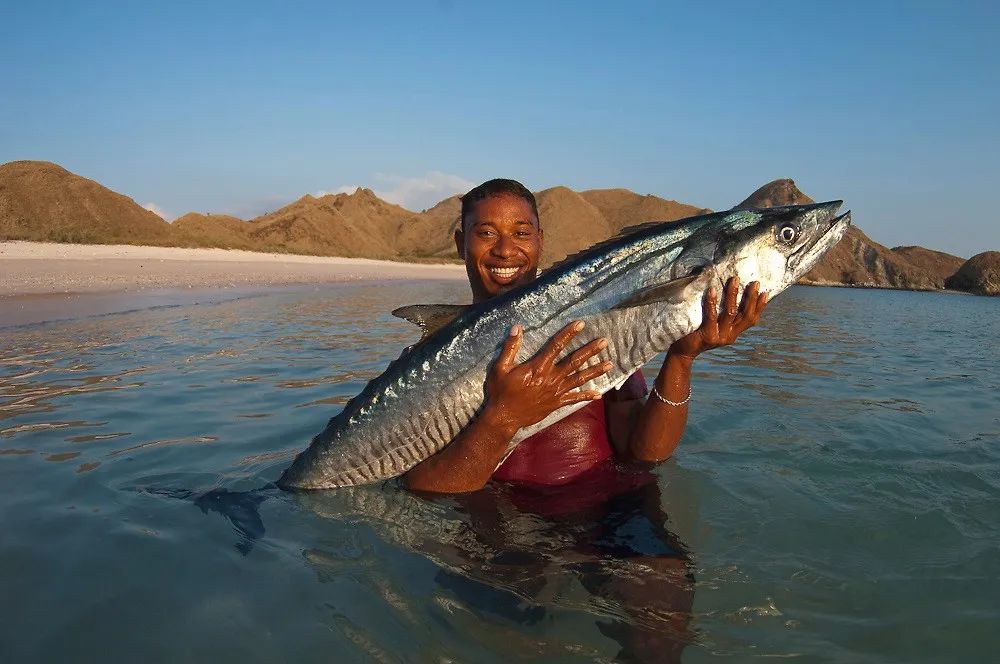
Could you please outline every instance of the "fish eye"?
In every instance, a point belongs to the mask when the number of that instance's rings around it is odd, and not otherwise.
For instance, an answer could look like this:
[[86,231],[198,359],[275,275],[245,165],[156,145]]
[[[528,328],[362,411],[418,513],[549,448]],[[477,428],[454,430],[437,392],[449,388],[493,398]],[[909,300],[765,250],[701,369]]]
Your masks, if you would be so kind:
[[795,227],[791,225],[783,225],[778,231],[777,235],[779,240],[787,244],[793,243],[797,235],[797,231]]

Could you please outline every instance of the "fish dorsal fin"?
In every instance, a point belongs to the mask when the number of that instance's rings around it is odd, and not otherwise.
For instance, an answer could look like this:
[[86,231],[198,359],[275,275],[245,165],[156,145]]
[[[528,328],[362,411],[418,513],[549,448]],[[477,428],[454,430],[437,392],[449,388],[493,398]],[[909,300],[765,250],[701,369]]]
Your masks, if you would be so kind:
[[[576,260],[583,255],[592,252],[598,252],[619,241],[628,236],[630,236],[661,225],[677,223],[673,221],[652,221],[633,225],[623,228],[612,236],[577,252],[568,255],[545,269],[546,273],[556,270]],[[683,220],[675,220],[678,222]]]
[[699,277],[700,273],[679,278],[643,289],[614,307],[616,309],[623,309],[640,306],[656,302],[677,301],[683,298],[683,292],[685,288]]
[[418,325],[423,330],[422,341],[457,318],[468,309],[470,305],[430,304],[424,305],[411,305],[398,308],[392,311],[392,315]]

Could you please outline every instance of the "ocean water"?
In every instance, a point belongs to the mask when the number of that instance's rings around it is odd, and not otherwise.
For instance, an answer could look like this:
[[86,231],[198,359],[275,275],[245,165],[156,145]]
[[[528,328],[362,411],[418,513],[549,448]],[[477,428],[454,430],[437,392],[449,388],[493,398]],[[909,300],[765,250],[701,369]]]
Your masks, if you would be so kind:
[[386,312],[404,303],[466,301],[464,285],[426,281],[407,285],[359,284],[277,291],[214,304],[171,306],[0,330],[0,661],[601,662],[622,658],[692,662],[780,657],[812,662],[992,661],[1000,651],[1000,306],[996,299],[937,294],[796,287],[774,300],[761,323],[735,346],[708,353],[696,362],[689,429],[674,458],[648,471],[629,469],[637,488],[585,507],[581,495],[527,496],[500,485],[468,497],[429,500],[386,485],[311,494],[289,494],[268,486],[313,434],[417,335]]

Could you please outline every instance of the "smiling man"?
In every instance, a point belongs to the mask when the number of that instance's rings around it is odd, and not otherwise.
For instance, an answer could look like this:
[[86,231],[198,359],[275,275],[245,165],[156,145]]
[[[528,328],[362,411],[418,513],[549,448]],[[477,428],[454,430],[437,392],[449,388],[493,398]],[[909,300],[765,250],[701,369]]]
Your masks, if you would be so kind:
[[[522,331],[516,326],[487,377],[485,403],[476,418],[447,447],[407,472],[404,483],[413,490],[454,494],[476,490],[492,479],[537,486],[558,486],[585,479],[615,477],[615,460],[661,461],[670,457],[681,437],[687,421],[692,361],[702,351],[733,343],[742,332],[756,323],[768,299],[755,282],[747,287],[739,307],[739,283],[732,279],[726,286],[721,314],[718,309],[718,295],[710,290],[705,301],[702,327],[672,344],[653,386],[653,397],[644,401],[647,391],[645,380],[638,371],[619,389],[604,394],[575,389],[610,370],[610,362],[587,367],[587,361],[607,346],[607,339],[597,338],[561,360],[562,354],[584,323],[574,322],[555,335],[539,353],[522,364],[515,364]],[[474,188],[462,197],[462,223],[454,235],[459,254],[464,259],[475,303],[486,300],[536,279],[544,238],[533,193],[515,180],[493,179]],[[521,442],[505,459],[507,446],[519,429],[535,424],[562,406],[582,401],[591,402],[567,417]],[[605,488],[591,493],[595,501],[616,491],[614,481],[600,481]]]

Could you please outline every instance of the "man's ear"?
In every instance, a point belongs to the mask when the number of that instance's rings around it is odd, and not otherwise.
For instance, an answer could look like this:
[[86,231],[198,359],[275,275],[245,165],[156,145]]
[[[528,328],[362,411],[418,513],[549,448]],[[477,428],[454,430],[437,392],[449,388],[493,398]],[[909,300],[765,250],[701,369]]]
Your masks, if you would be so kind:
[[465,259],[464,242],[464,233],[461,227],[455,229],[454,238],[456,245],[457,252],[460,258],[464,260]]

